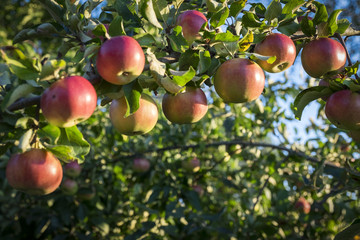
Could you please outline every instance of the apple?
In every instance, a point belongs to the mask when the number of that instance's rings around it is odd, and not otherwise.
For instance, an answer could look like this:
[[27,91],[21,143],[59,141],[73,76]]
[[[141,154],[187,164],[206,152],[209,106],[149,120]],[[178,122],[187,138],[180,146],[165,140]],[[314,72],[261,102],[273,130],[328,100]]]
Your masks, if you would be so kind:
[[154,100],[150,96],[146,94],[142,94],[139,103],[139,109],[134,113],[128,117],[124,117],[127,110],[127,104],[124,96],[119,99],[114,99],[111,104],[110,109],[110,118],[113,125],[121,134],[132,136],[133,135],[145,134],[152,130],[156,124],[158,119],[158,109],[156,104]]
[[77,198],[81,201],[90,201],[95,197],[96,193],[95,189],[92,187],[81,187],[77,192]]
[[140,45],[136,40],[131,37],[127,36],[117,36],[110,39],[103,43],[99,50],[96,63],[96,67],[101,77],[105,80],[113,84],[120,85],[124,85],[129,83],[139,76],[142,72],[144,68],[145,62],[145,56],[142,49]]
[[59,161],[52,153],[42,149],[32,149],[24,153],[13,155],[7,164],[6,171],[6,178],[11,186],[16,189],[34,195],[45,195],[51,193],[57,189],[62,181],[63,173],[62,167]]
[[332,94],[328,99],[325,106],[325,113],[330,122],[339,128],[350,130],[360,130],[360,94],[356,92],[352,92],[351,90],[341,90]]
[[300,197],[295,204],[295,208],[300,212],[306,214],[310,213],[311,207],[311,206],[307,200],[303,197]]
[[276,56],[276,60],[271,64],[264,60],[257,60],[257,62],[261,68],[268,72],[273,73],[277,73],[283,71],[287,69],[294,63],[296,56],[296,49],[295,45],[291,39],[287,36],[283,34],[277,33],[272,33],[265,38],[262,42],[258,43],[255,47],[254,52],[266,56]]
[[204,190],[202,186],[198,185],[193,185],[192,188],[195,192],[197,192],[200,197],[204,195]]
[[263,71],[261,67],[256,63],[252,61],[247,59],[236,58],[228,60],[221,65],[216,72],[214,76],[214,85],[215,89],[218,94],[225,102],[230,103],[239,103],[248,102],[254,100],[260,96],[263,91],[265,84],[265,76]]
[[207,22],[207,18],[201,12],[194,10],[189,10],[180,14],[177,19],[177,25],[181,26],[182,28],[183,35],[186,40],[190,44],[196,39],[200,39],[199,31],[203,25]]
[[68,163],[64,166],[64,171],[65,175],[73,178],[78,177],[80,175],[82,167],[81,169],[81,167],[78,163],[77,161],[72,161]]
[[64,194],[69,195],[74,195],[78,190],[78,185],[76,181],[71,179],[65,179],[62,183],[60,187]]
[[175,95],[167,93],[163,96],[162,102],[162,106],[163,110],[165,116],[170,122],[180,124],[186,124],[193,123],[197,122],[204,117],[207,112],[208,108],[206,95],[204,93],[200,88],[186,87],[184,91],[179,93]]
[[195,157],[191,159],[188,159],[182,162],[182,166],[186,171],[193,172],[199,171],[200,167],[200,160],[197,158]]
[[146,172],[148,171],[150,167],[150,163],[148,159],[144,158],[135,158],[133,161],[133,167],[134,171],[139,172]]
[[60,127],[70,127],[89,118],[93,113],[97,104],[97,95],[95,89],[88,80],[80,76],[71,76],[59,80],[52,84],[42,95],[40,104],[43,115],[50,124]]
[[346,52],[344,48],[338,41],[328,38],[319,38],[309,42],[303,49],[301,55],[301,59],[303,67],[307,74],[313,77],[317,78],[323,76],[328,73],[335,72],[340,72],[344,67],[346,63]]

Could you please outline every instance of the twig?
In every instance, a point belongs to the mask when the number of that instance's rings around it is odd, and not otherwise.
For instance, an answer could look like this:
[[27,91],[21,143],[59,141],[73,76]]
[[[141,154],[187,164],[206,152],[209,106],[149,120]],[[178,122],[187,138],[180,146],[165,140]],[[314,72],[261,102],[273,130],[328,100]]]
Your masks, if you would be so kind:
[[7,109],[9,111],[14,111],[18,110],[31,106],[40,104],[40,101],[41,97],[39,96],[34,96],[36,97],[24,98],[19,100],[10,105]]

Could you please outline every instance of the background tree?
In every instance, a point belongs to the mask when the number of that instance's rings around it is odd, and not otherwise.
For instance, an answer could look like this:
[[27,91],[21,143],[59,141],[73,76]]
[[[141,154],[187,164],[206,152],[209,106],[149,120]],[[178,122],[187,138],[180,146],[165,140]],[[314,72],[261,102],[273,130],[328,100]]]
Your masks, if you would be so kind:
[[[333,39],[357,39],[356,15],[350,21],[338,18],[338,12],[315,1],[274,1],[265,4],[242,1],[130,1],[110,0],[99,9],[100,1],[41,0],[37,1],[4,0],[0,12],[1,19],[0,32],[1,50],[0,81],[0,160],[0,237],[6,239],[237,239],[265,239],[274,238],[315,239],[332,238],[337,234],[338,239],[355,239],[359,234],[359,146],[342,130],[337,128],[327,120],[324,111],[325,102],[319,99],[343,88],[359,91],[356,74],[358,63],[348,61],[341,77],[327,76],[330,87],[317,87],[319,80],[309,77],[296,79],[294,72],[302,71],[299,61],[287,71],[276,74],[265,73],[265,88],[260,97],[253,101],[239,104],[225,103],[216,93],[213,86],[215,71],[228,59],[243,57],[271,62],[276,61],[273,57],[254,54],[255,44],[261,42],[270,31],[283,33],[293,39],[298,53],[305,43],[317,35],[328,35]],[[98,100],[97,108],[90,118],[72,127],[64,128],[49,125],[40,110],[40,98],[44,91],[57,80],[71,75],[81,75],[88,79],[96,89]],[[61,162],[64,167],[63,183],[59,190],[44,196],[33,196],[13,189],[6,178],[6,167],[12,155],[40,147],[52,152]],[[145,54],[146,63],[143,73],[132,82],[123,86],[110,84],[98,75],[96,61],[100,46],[110,38],[121,35],[131,36],[139,42]],[[128,106],[127,114],[136,113],[141,93],[146,93],[154,99],[159,109],[159,120],[150,132],[142,135],[128,136],[119,134],[110,121],[109,110],[111,100],[124,95]],[[204,90],[208,100],[208,111],[199,122],[191,124],[174,124],[167,120],[160,105],[164,94],[178,92],[185,86]],[[188,9],[202,12],[208,20],[207,28],[203,25],[195,39],[184,38],[181,27],[176,24],[177,16]],[[310,115],[316,119],[302,131],[293,127],[306,105],[311,102]],[[296,17],[310,15],[314,20],[301,21]],[[309,115],[309,107],[303,113]],[[349,16],[342,12],[341,17]]]

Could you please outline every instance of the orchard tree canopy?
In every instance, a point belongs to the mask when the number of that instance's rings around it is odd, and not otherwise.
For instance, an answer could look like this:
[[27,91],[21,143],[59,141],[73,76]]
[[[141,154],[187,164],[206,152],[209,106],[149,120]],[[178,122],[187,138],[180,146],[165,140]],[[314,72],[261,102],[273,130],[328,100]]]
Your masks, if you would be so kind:
[[351,57],[347,48],[360,34],[358,29],[341,10],[314,0],[273,0],[267,4],[244,0],[106,0],[3,0],[0,14],[0,239],[300,239],[360,239],[359,199],[360,179],[360,80],[358,73],[359,62]]

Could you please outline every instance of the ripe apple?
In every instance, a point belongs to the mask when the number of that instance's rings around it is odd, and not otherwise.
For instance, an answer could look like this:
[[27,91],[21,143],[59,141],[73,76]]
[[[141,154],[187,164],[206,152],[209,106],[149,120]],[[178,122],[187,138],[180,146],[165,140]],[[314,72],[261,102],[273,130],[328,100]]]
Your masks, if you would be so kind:
[[45,195],[51,193],[57,189],[61,182],[63,175],[62,167],[58,159],[51,153],[45,150],[39,149],[32,149],[24,153],[13,155],[7,164],[6,171],[6,177],[10,185],[14,188],[29,194],[40,195]]
[[346,64],[346,52],[344,48],[338,41],[328,38],[319,38],[309,42],[303,49],[301,55],[301,59],[303,67],[307,74],[313,77],[317,78],[323,76],[328,73],[333,72],[340,72]]
[[200,197],[203,196],[204,192],[204,190],[202,186],[198,185],[193,185],[192,188],[195,192],[197,192]]
[[42,94],[41,101],[41,109],[44,116],[50,124],[60,127],[70,127],[89,118],[93,113],[96,107],[97,101],[97,95],[95,89],[88,80],[80,76],[71,76],[59,80],[54,83]]
[[144,134],[152,130],[156,124],[158,119],[158,109],[156,104],[154,100],[150,96],[146,94],[142,94],[140,100],[139,105],[139,109],[134,113],[128,117],[124,117],[127,109],[126,101],[124,96],[119,99],[113,100],[110,107],[110,118],[113,125],[121,134],[128,135],[135,135]]
[[81,167],[76,160],[74,161],[72,161],[66,164],[64,168],[65,172],[64,170],[65,175],[73,178],[78,177],[80,175],[82,167],[81,169]]
[[141,74],[144,68],[145,62],[145,56],[142,49],[140,45],[136,40],[131,37],[127,36],[117,36],[108,40],[102,44],[98,53],[96,64],[97,69],[102,78],[109,82],[113,84],[120,85],[124,85],[131,82]]
[[199,171],[200,167],[200,160],[197,158],[195,157],[191,159],[188,159],[182,162],[182,167],[187,171],[191,172],[195,172]]
[[148,171],[150,167],[150,163],[148,159],[144,158],[135,158],[133,161],[133,167],[134,171],[139,172],[146,172]]
[[327,117],[331,123],[340,128],[348,130],[360,130],[360,94],[349,90],[342,90],[334,93],[329,97],[326,103],[325,108],[325,112]]
[[271,64],[264,60],[257,60],[257,62],[261,68],[268,72],[273,73],[277,73],[285,70],[289,68],[293,64],[296,57],[296,49],[295,45],[291,39],[287,36],[283,34],[277,33],[272,33],[265,38],[262,42],[258,43],[255,47],[254,52],[266,56],[276,56],[276,60]]
[[306,214],[308,214],[309,213],[311,209],[311,205],[309,203],[304,197],[300,197],[295,204],[295,208],[300,212]]
[[221,65],[218,69],[214,77],[214,85],[215,89],[218,94],[225,102],[232,103],[239,103],[248,102],[254,100],[260,96],[263,91],[265,84],[265,77],[264,73],[262,69],[259,65],[254,62],[247,59],[236,58],[228,60]]
[[164,114],[169,121],[173,123],[182,124],[186,124],[193,123],[197,122],[204,117],[207,112],[208,108],[206,95],[204,93],[200,88],[188,87],[183,91],[175,95],[166,93],[163,97],[162,102],[162,106]]
[[78,185],[76,181],[71,179],[65,179],[62,183],[60,187],[64,194],[69,195],[74,195],[78,190]]
[[183,35],[186,40],[190,44],[196,39],[200,39],[199,31],[201,28],[207,21],[206,17],[200,12],[195,10],[189,10],[180,14],[177,19],[177,25],[180,25],[182,28]]

